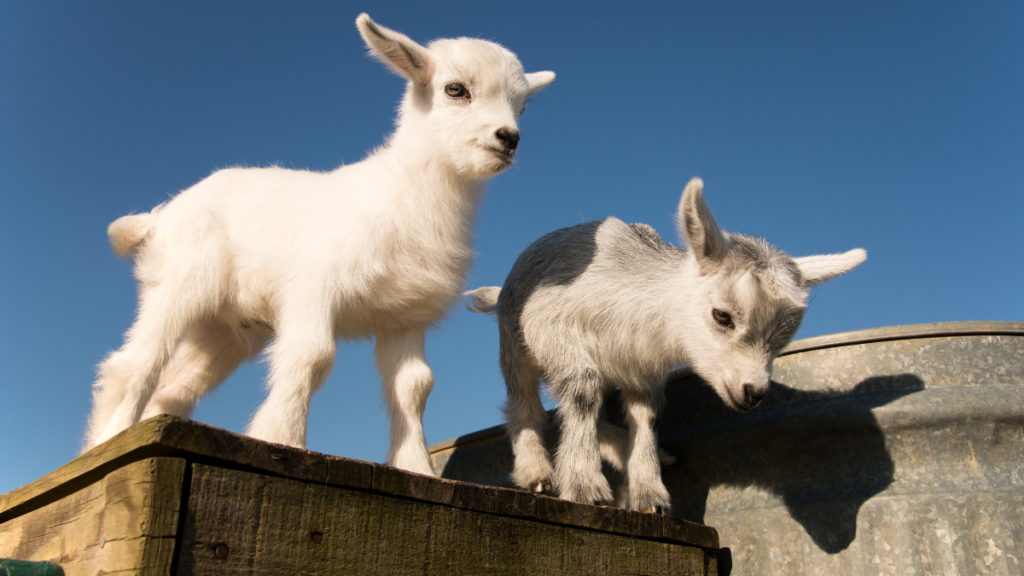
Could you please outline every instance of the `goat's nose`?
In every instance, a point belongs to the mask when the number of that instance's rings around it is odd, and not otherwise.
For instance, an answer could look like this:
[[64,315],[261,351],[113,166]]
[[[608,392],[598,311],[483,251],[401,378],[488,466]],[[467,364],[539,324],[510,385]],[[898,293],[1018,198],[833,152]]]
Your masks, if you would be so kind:
[[759,387],[749,383],[743,385],[744,398],[747,404],[747,409],[751,409],[757,406],[767,395],[769,391],[769,386]]
[[519,132],[516,130],[510,130],[504,127],[497,130],[495,135],[500,142],[505,146],[508,151],[513,151],[517,148],[520,138]]

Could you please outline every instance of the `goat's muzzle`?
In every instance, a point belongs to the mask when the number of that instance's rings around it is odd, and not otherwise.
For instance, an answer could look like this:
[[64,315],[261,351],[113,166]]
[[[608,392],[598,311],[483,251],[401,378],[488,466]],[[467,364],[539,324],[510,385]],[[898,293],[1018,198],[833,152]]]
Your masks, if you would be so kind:
[[520,140],[520,135],[518,130],[510,129],[503,127],[496,131],[495,135],[499,142],[504,146],[506,154],[510,156],[513,156]]

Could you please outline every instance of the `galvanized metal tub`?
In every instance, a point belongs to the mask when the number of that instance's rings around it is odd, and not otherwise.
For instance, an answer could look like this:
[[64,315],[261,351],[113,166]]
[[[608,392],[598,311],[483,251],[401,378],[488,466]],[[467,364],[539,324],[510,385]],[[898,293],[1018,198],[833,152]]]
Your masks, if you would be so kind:
[[[743,415],[729,411],[706,385],[693,375],[674,379],[666,387],[667,405],[658,425],[661,445],[678,459],[662,473],[673,498],[672,515],[716,526],[721,537],[720,573],[733,575],[1024,574],[1024,322],[962,322],[880,328],[795,340],[774,363],[772,392],[760,408]],[[443,477],[506,486],[513,456],[500,426],[431,446],[435,468]],[[615,420],[617,411],[612,401],[607,415]]]

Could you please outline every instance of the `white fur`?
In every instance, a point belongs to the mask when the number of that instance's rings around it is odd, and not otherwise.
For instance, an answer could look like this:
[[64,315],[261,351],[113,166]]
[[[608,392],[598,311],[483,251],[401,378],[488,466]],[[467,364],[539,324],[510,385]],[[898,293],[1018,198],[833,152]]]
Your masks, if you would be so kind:
[[[670,506],[669,495],[661,480],[654,423],[661,401],[661,386],[672,369],[687,364],[713,387],[726,405],[741,412],[753,409],[768,392],[772,360],[796,332],[803,316],[808,290],[817,283],[838,276],[863,262],[867,253],[859,249],[842,254],[794,259],[761,240],[721,231],[702,197],[703,182],[694,178],[685,189],[679,208],[679,228],[691,249],[683,250],[665,243],[651,227],[610,218],[553,232],[536,241],[519,256],[502,288],[488,287],[469,292],[472,311],[497,311],[501,341],[501,366],[510,397],[505,409],[516,464],[511,478],[517,485],[541,492],[553,486],[562,498],[588,502],[609,502],[613,492],[601,472],[600,458],[625,471],[623,505],[635,510],[654,510]],[[553,467],[541,438],[546,420],[538,389],[540,379],[545,380],[552,395],[559,400],[558,415],[561,433]],[[605,393],[619,387],[630,436],[614,433],[597,418]]]
[[[433,474],[422,430],[422,415],[434,378],[424,358],[424,335],[458,298],[471,258],[472,225],[485,181],[511,165],[517,149],[519,117],[529,96],[554,80],[553,72],[525,74],[516,56],[495,43],[469,38],[437,40],[426,48],[362,15],[355,21],[372,54],[409,80],[395,131],[385,144],[362,161],[324,174],[271,167],[221,169],[150,213],[123,217],[109,226],[110,242],[118,254],[132,254],[139,286],[139,312],[121,347],[99,365],[85,448],[91,448],[143,418],[162,413],[188,417],[197,401],[226,378],[240,363],[258,354],[269,340],[268,396],[249,425],[247,434],[266,441],[304,448],[310,396],[323,384],[332,369],[337,340],[376,337],[376,357],[391,421],[390,464],[420,473]],[[465,92],[454,97],[449,93],[456,82]]]

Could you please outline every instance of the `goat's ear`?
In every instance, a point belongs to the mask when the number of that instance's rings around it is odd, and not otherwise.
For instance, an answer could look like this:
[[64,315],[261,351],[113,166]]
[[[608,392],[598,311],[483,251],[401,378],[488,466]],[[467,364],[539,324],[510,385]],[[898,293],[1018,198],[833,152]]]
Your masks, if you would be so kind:
[[684,190],[678,211],[677,222],[681,235],[692,251],[702,271],[706,271],[708,266],[720,261],[728,249],[729,240],[719,227],[702,196],[703,183],[700,178],[693,178],[687,185]]
[[801,257],[794,259],[799,269],[805,285],[810,288],[820,283],[830,280],[851,270],[865,261],[867,256],[866,251],[859,248],[840,254],[820,255]]
[[525,75],[529,88],[528,93],[531,95],[536,93],[546,87],[554,81],[556,76],[554,72],[548,71],[544,71],[540,72],[528,73]]
[[357,28],[373,55],[391,68],[396,72],[409,80],[421,84],[425,84],[429,81],[434,68],[434,63],[427,49],[400,33],[379,25],[372,21],[366,13],[361,13],[356,20]]

